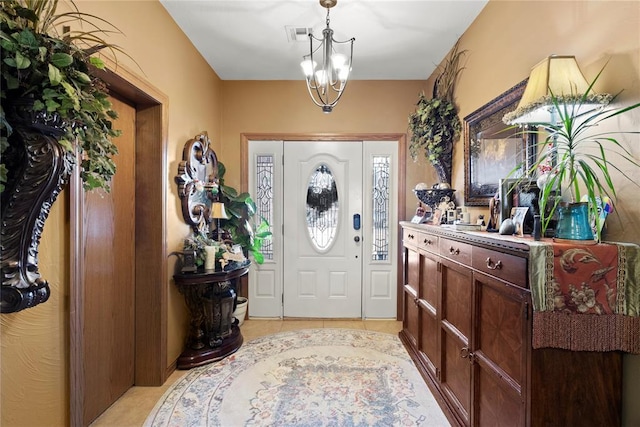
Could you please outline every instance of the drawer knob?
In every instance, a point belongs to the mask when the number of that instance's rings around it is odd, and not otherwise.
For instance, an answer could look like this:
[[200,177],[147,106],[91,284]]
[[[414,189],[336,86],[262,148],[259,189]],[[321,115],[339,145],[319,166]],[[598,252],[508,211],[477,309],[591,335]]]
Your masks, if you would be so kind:
[[501,260],[498,260],[498,261],[494,263],[491,259],[491,257],[488,257],[486,261],[486,265],[488,269],[493,270],[499,270],[502,268],[502,264]]
[[426,245],[431,245],[432,243],[433,242],[429,239],[424,239],[423,243]]
[[450,247],[449,252],[452,255],[459,255],[460,251],[458,248]]

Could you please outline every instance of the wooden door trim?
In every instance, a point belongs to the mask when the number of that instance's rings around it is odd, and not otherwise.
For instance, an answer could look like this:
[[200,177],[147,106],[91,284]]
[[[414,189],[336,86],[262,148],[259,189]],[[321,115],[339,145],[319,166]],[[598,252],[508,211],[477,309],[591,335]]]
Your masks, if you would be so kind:
[[[135,186],[136,190],[135,225],[136,278],[135,321],[135,373],[134,384],[140,386],[158,386],[163,384],[168,376],[167,363],[167,313],[168,309],[166,227],[166,206],[168,119],[168,97],[143,79],[121,65],[105,59],[108,71],[97,71],[97,75],[105,81],[113,94],[133,105],[136,111],[136,171]],[[82,270],[83,236],[82,199],[83,191],[78,169],[76,167],[69,187],[70,195],[70,358],[70,426],[79,426],[83,425],[84,393],[83,333],[84,323],[82,316],[84,296]]]
[[[323,140],[332,141],[347,141],[351,140],[374,141],[398,141],[398,195],[397,218],[404,218],[406,207],[406,196],[405,192],[406,182],[406,133],[400,133],[276,133],[241,133],[240,159],[241,163],[241,183],[240,187],[242,192],[248,191],[248,144],[250,140],[298,141],[302,140],[315,141]],[[402,228],[398,226],[397,239],[397,301],[396,320],[402,320],[403,266],[402,259]]]

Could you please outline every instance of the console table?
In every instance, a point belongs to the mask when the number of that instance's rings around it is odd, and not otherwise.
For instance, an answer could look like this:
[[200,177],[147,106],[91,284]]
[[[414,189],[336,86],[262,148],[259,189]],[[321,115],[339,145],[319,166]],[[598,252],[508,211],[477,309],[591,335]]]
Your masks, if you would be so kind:
[[581,425],[614,426],[621,424],[622,376],[622,352],[637,353],[640,349],[638,341],[640,322],[640,273],[637,267],[640,251],[637,245],[623,244],[576,245],[559,243],[549,239],[538,242],[526,237],[501,236],[496,233],[458,231],[444,227],[402,222],[404,258],[403,303],[403,327],[400,338],[452,424],[458,426],[510,425],[515,426]]
[[243,340],[237,321],[233,317],[239,280],[249,272],[249,265],[229,271],[200,271],[193,273],[174,274],[174,281],[179,290],[183,294],[190,313],[190,330],[185,350],[181,354],[177,361],[177,369],[188,369],[222,359],[238,350],[242,344]]

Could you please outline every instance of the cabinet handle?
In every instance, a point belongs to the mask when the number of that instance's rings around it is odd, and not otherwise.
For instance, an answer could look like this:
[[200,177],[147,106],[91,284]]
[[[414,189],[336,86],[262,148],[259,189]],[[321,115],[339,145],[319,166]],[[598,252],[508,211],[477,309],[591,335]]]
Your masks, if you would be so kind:
[[410,234],[408,234],[408,238],[411,239],[415,238],[414,237],[414,235]]
[[423,243],[426,245],[431,245],[432,243],[433,242],[429,239],[424,239]]
[[460,251],[458,248],[450,247],[449,252],[452,255],[459,255]]
[[488,257],[486,261],[486,265],[488,269],[493,270],[499,270],[502,268],[502,264],[501,260],[499,260],[495,263],[492,261],[490,257]]
[[468,347],[463,347],[460,351],[460,357],[463,358],[469,358],[470,356],[470,352]]

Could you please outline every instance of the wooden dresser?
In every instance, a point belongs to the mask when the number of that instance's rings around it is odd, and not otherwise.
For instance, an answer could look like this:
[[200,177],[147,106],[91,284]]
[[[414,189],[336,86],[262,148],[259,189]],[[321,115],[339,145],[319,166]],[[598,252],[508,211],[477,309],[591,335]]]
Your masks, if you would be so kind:
[[529,247],[527,243],[504,239],[489,233],[463,233],[439,227],[402,222],[404,254],[403,325],[400,337],[425,380],[452,424],[467,426],[616,426],[621,424],[622,353],[617,351],[603,352],[572,351],[550,348],[533,349],[532,344],[533,313],[529,285]]

